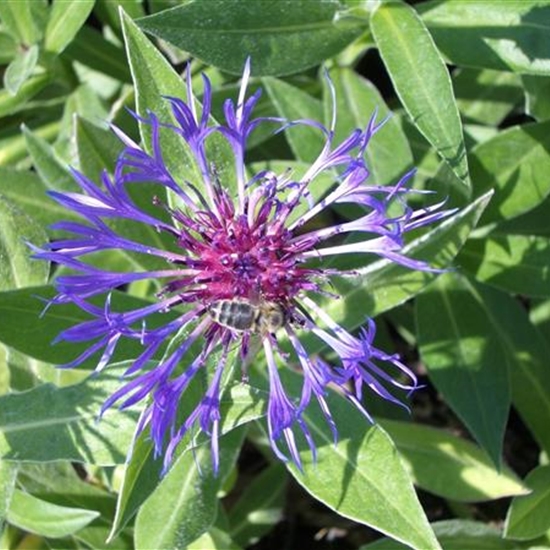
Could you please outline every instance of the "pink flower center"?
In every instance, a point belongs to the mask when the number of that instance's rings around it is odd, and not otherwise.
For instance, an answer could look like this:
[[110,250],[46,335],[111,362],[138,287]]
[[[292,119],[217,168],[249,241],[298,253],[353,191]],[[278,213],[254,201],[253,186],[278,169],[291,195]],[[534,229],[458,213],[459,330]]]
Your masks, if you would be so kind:
[[[226,201],[219,217],[210,212],[204,212],[194,217],[194,221],[184,216],[178,216],[183,225],[179,242],[180,246],[192,254],[189,265],[198,273],[191,278],[197,286],[194,290],[194,299],[207,304],[222,299],[243,298],[253,300],[261,298],[287,305],[301,289],[311,285],[310,278],[312,271],[297,266],[296,254],[290,241],[292,235],[285,229],[265,215],[265,210],[250,221],[246,215],[236,215]],[[191,283],[191,280],[179,281],[178,287]]]

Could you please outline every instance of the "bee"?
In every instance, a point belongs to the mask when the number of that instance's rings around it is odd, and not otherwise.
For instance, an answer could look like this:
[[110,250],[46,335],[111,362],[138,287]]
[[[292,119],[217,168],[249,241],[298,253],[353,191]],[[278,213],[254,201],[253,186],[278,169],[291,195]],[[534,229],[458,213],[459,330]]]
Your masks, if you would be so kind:
[[261,300],[256,304],[251,301],[243,298],[236,298],[234,299],[224,299],[213,302],[209,307],[209,312],[214,321],[224,327],[240,332],[248,331],[263,334],[274,333],[284,326],[287,320],[287,315],[283,307],[278,303],[269,301]]

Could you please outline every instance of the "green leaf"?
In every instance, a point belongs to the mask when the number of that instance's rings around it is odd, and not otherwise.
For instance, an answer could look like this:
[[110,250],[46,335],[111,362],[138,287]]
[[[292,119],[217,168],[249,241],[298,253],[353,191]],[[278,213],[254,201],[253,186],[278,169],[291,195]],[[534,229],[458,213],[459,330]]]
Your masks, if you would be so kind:
[[[60,304],[50,307],[44,312],[45,302],[56,294],[50,285],[0,293],[0,342],[47,363],[58,364],[69,363],[88,348],[89,343],[66,342],[62,341],[52,345],[52,341],[64,330],[91,318],[88,314],[73,304]],[[151,305],[150,301],[139,299],[120,292],[112,293],[113,310],[125,311]],[[136,357],[144,350],[140,343],[124,338],[117,346],[113,361]],[[168,322],[176,318],[178,314],[173,311],[149,317],[151,325]],[[100,355],[94,355],[78,368],[94,368]],[[99,299],[91,302],[98,304],[103,302]]]
[[442,276],[426,291],[417,298],[416,305],[419,349],[432,381],[450,406],[467,426],[481,446],[488,452],[495,465],[499,466],[501,447],[510,404],[509,372],[512,368],[512,361],[496,318],[502,315],[501,309],[493,309],[483,299],[477,286],[457,274],[449,273]]
[[[148,434],[142,434],[137,440],[125,471],[118,497],[116,513],[111,532],[110,538],[119,533],[153,491],[161,474],[162,461],[154,457],[152,445]],[[220,402],[221,424],[221,434],[227,433],[237,427],[260,417],[264,414],[265,400],[258,399],[259,392],[249,385],[237,384],[228,388],[223,394]],[[182,407],[178,414],[182,418],[187,418],[204,393],[203,384],[191,385],[186,391],[186,398],[182,402]],[[218,355],[214,355],[209,359],[214,363]],[[185,442],[181,442],[180,448],[185,449]]]
[[[126,15],[122,12],[122,25],[128,58],[136,91],[137,113],[147,120],[149,111],[155,112],[161,122],[175,124],[168,101],[162,96],[170,96],[182,98],[187,96],[186,88],[182,79],[139,29]],[[164,162],[174,179],[184,188],[189,182],[193,183],[200,191],[203,187],[203,179],[196,158],[182,137],[171,129],[164,129],[159,137]],[[209,137],[206,143],[206,155],[209,162],[215,165],[218,177],[230,188],[236,185],[234,157],[229,142],[216,133]],[[152,152],[150,125],[140,122],[140,132],[147,151]],[[169,202],[174,200],[173,194],[169,193]]]
[[[129,530],[123,533],[118,537],[107,543],[106,541],[109,531],[109,516],[106,518],[99,518],[83,529],[74,534],[74,539],[79,543],[79,549],[83,550],[89,548],[105,550],[134,550],[133,533]],[[100,523],[99,519],[104,519]]]
[[[47,141],[30,130],[27,126],[23,125],[22,130],[24,135],[27,148],[30,154],[36,171],[48,189],[60,191],[75,191],[77,186],[68,170],[68,166],[64,161],[60,159],[55,150]],[[40,197],[34,192],[29,193],[26,185],[21,184],[20,187],[24,188],[22,194],[34,196],[45,209],[43,195],[45,190],[44,186]],[[62,207],[58,208],[69,213],[69,211]],[[38,211],[38,202],[34,207]],[[56,214],[57,220],[60,214]]]
[[[140,116],[147,118],[149,110],[155,113],[163,123],[174,122],[168,102],[163,96],[186,97],[186,90],[182,79],[171,67],[167,61],[143,34],[135,24],[122,12],[122,25],[125,41],[127,54],[136,91],[136,101],[137,111]],[[201,188],[202,177],[194,157],[183,139],[173,131],[168,130],[161,133],[160,140],[164,160],[170,172],[176,179],[181,178],[184,173],[184,178]],[[151,152],[150,126],[140,122],[140,131],[147,150]]]
[[[340,515],[369,526],[417,550],[440,549],[421,507],[408,474],[390,438],[378,425],[369,425],[365,418],[351,403],[337,395],[330,395],[329,406],[339,433],[339,439],[337,445],[320,409],[310,407],[304,415],[317,445],[317,461],[313,461],[308,446],[303,438],[298,438],[297,443],[303,464],[304,474],[300,473],[294,465],[289,464],[288,468],[298,483],[317,499]],[[298,380],[295,386],[302,383]]]
[[245,60],[251,56],[254,75],[283,75],[298,72],[320,63],[336,54],[358,37],[363,32],[365,25],[363,18],[347,17],[339,1],[311,2],[307,0],[280,0],[276,2],[243,2],[239,0],[211,0],[207,2],[193,1],[139,20],[138,24],[143,30],[171,43],[204,61],[234,74],[241,74]]
[[498,126],[503,120],[523,99],[523,91],[520,77],[512,73],[487,70],[462,69],[453,76],[453,85],[459,110],[463,120],[491,126]]
[[524,87],[525,97],[525,107],[526,113],[534,118],[538,121],[546,120],[550,118],[550,78],[546,77],[525,75],[521,79]]
[[27,243],[31,243],[39,247],[47,242],[47,236],[44,230],[34,221],[9,200],[0,196],[0,291],[43,284],[47,281],[49,273],[49,262],[39,261],[31,259],[32,252]]
[[0,395],[4,395],[10,391],[11,383],[11,373],[9,368],[8,357],[8,351],[5,347],[0,345]]
[[12,348],[7,348],[7,364],[9,368],[11,388],[12,391],[25,391],[33,388],[42,383],[52,383],[59,387],[66,386],[80,382],[87,376],[87,371],[56,369],[53,365],[36,360]]
[[428,32],[421,20],[413,9],[405,3],[381,3],[371,17],[371,30],[396,91],[406,111],[418,129],[448,164],[462,183],[462,193],[467,197],[470,192],[470,179],[461,123],[448,71]]
[[[339,144],[357,128],[364,129],[375,112],[379,121],[384,120],[390,113],[381,95],[372,83],[348,68],[335,68],[329,72],[334,85],[336,94],[336,110],[337,114],[334,143]],[[365,152],[366,160],[370,171],[369,184],[378,185],[388,185],[398,180],[413,164],[412,154],[406,136],[395,118],[390,118],[379,132],[373,136]],[[332,108],[330,94],[325,86],[324,104],[325,108],[325,124],[329,126]]]
[[496,499],[525,493],[528,491],[511,469],[505,466],[497,472],[485,453],[472,443],[442,430],[407,422],[380,420],[380,423],[390,436],[404,459],[416,485],[426,490],[450,500],[465,502],[477,502]]
[[30,77],[26,81],[22,83],[16,95],[12,95],[9,91],[2,89],[0,92],[0,118],[3,117],[14,114],[26,106],[27,101],[36,95],[46,87],[50,81],[51,76],[46,73]]
[[[73,213],[46,196],[47,189],[43,182],[35,173],[28,171],[18,171],[14,169],[0,167],[0,193],[8,199],[17,205],[19,209],[25,212],[26,216],[31,216],[45,228],[61,219],[80,219]],[[41,245],[45,243],[48,239],[42,239],[34,244]],[[38,265],[37,262],[33,262],[33,266]],[[49,170],[48,177],[53,173]]]
[[508,512],[505,527],[505,537],[517,540],[530,540],[542,535],[550,529],[550,466],[546,465],[537,467],[529,473],[525,480],[526,485],[532,490],[531,494],[519,496],[514,498]]
[[[468,549],[485,550],[521,550],[522,547],[511,541],[503,540],[501,531],[499,528],[479,522],[458,519],[437,522],[433,524],[434,531],[444,550],[464,550]],[[360,550],[407,550],[407,547],[387,539],[383,539],[361,547]],[[532,547],[532,550],[544,550],[544,548]]]
[[507,351],[508,356],[512,359],[511,382],[513,404],[543,450],[550,454],[550,434],[548,427],[550,420],[550,380],[548,376],[548,348],[546,343],[531,323],[527,313],[522,305],[516,300],[509,296],[486,287],[482,287],[482,298],[495,315],[493,321],[499,324],[500,338]]
[[26,531],[49,537],[62,537],[67,536],[83,528],[99,516],[99,512],[90,510],[60,506],[42,500],[16,489],[8,513],[8,522]]
[[[94,13],[106,24],[119,34],[121,30],[121,24],[119,14],[120,7],[122,7],[131,19],[136,19],[145,15],[145,10],[143,4],[143,0],[97,0]],[[150,10],[153,11],[150,3],[149,5]]]
[[103,121],[108,118],[108,111],[99,96],[89,84],[81,84],[66,98],[60,128],[54,147],[57,153],[69,164],[73,164],[78,154],[76,148],[76,140],[74,139],[75,129],[75,120],[76,116],[90,120]]
[[105,543],[114,511],[115,495],[106,489],[98,483],[89,483],[94,471],[85,466],[74,467],[75,465],[65,461],[60,461],[51,463],[25,464],[21,466],[18,479],[19,485],[28,493],[57,505],[96,510],[102,514],[86,527],[74,535],[78,540],[83,541],[91,548],[121,550],[132,550],[131,539],[128,533],[124,534],[108,544]]
[[[202,445],[193,452],[188,451],[179,456],[167,474],[160,482],[155,490],[138,512],[135,528],[135,542],[136,550],[147,550],[153,548],[184,548],[208,530],[213,523],[217,513],[217,494],[225,479],[233,468],[243,442],[246,430],[242,428],[233,431],[220,439],[220,466],[218,476],[213,472],[210,445]],[[163,518],[162,523],[157,522],[159,517]]]
[[70,58],[83,64],[84,65],[111,77],[119,81],[131,83],[131,77],[122,48],[105,39],[101,32],[85,24],[66,48],[64,53]]
[[45,11],[45,3],[32,0],[18,0],[16,1],[10,1],[0,2],[0,19],[3,23],[5,28],[24,46],[30,46],[38,42],[42,36]]
[[[262,83],[275,107],[279,116],[289,121],[301,119],[308,119],[321,122],[323,118],[322,102],[300,89],[276,78],[267,77],[262,79]],[[285,135],[293,152],[298,160],[306,162],[312,162],[318,157],[325,142],[324,137],[319,129],[304,125],[298,125],[285,129]]]
[[38,46],[34,45],[28,49],[18,53],[12,62],[7,67],[4,74],[4,86],[12,96],[15,96],[19,91],[22,85],[26,82],[33,72],[37,64],[39,51]]
[[0,397],[0,455],[7,460],[46,462],[57,460],[69,460],[104,465],[123,464],[133,433],[137,415],[129,411],[110,411],[98,422],[98,415],[103,403],[122,383],[119,377],[123,370],[111,368],[99,376],[92,376],[82,383],[64,388],[58,388],[50,384],[42,385],[25,392],[10,394]]
[[535,328],[541,342],[546,345],[550,353],[550,299],[544,299],[542,300],[534,300],[529,312],[529,320]]
[[[26,145],[24,136],[22,132],[16,132],[15,127],[7,132],[7,137],[0,139],[0,167],[14,165],[24,159],[27,163],[28,151]],[[36,135],[47,140],[53,140],[59,131],[60,125],[59,121],[48,122],[37,127],[36,122],[33,125],[33,130]]]
[[203,550],[207,548],[209,550],[242,550],[230,537],[225,531],[214,526],[209,529],[210,530],[188,545],[187,550]]
[[[550,420],[550,380],[548,376],[548,349],[543,339],[531,323],[523,306],[510,296],[486,286],[475,285],[475,296],[478,303],[483,304],[485,325],[483,335],[488,333],[487,327],[492,327],[492,332],[498,333],[498,341],[504,351],[510,373],[513,405],[531,431],[541,448],[550,453],[550,434],[548,427]],[[491,391],[486,395],[491,395]]]
[[[228,376],[229,381],[223,392],[220,402],[221,426],[221,434],[227,433],[240,426],[259,419],[265,415],[266,402],[267,394],[258,388],[251,384],[242,384],[242,373],[231,372]],[[241,379],[237,382],[230,382],[235,378],[241,375]],[[233,363],[234,371],[236,366],[237,362]]]
[[119,535],[124,527],[136,513],[141,506],[152,493],[156,487],[159,479],[161,478],[162,462],[159,458],[155,459],[149,434],[141,434],[136,440],[123,475],[117,501],[115,515],[108,541],[112,540],[115,536]]
[[498,222],[516,217],[536,207],[550,192],[550,179],[548,175],[550,168],[550,121],[539,123],[527,124],[510,128],[501,132],[494,138],[481,144],[473,149],[470,158],[470,167],[472,179],[476,185],[476,194],[482,193],[489,189],[495,189],[495,196],[486,210],[481,221],[482,224]]
[[[332,318],[345,324],[348,329],[363,324],[366,316],[373,317],[402,303],[421,292],[439,274],[410,269],[390,261],[380,260],[358,270],[359,276],[352,279],[333,279],[334,286],[342,298],[341,300],[327,299],[323,301],[323,307]],[[474,202],[469,206],[441,223],[429,232],[413,241],[403,249],[403,253],[408,257],[426,260],[434,267],[441,268],[448,266],[466,240],[479,219],[491,196],[487,194]]]
[[[90,483],[90,478],[84,474],[91,473],[89,466],[75,465],[67,461],[57,461],[55,462],[31,463],[22,463],[19,470],[18,481],[18,486],[26,492],[55,504],[78,508],[92,508],[105,514],[111,513],[114,507],[114,495],[110,493],[100,483]],[[108,522],[106,517],[103,522]]]
[[16,41],[12,37],[3,27],[0,31],[0,64],[4,65],[10,63],[14,59],[17,54],[18,50]]
[[[405,134],[413,155],[414,165],[417,171],[414,180],[420,188],[427,188],[429,183],[434,177],[442,163],[439,156],[406,115],[402,112],[396,112],[393,116],[397,119]],[[443,163],[450,170],[447,164]]]
[[74,124],[76,138],[78,157],[80,171],[93,181],[100,181],[101,173],[105,170],[109,173],[113,174],[116,161],[124,146],[122,142],[116,137],[114,133],[104,128],[102,128],[77,115]]
[[530,296],[550,296],[550,274],[548,268],[550,264],[550,238],[525,235],[490,235],[486,238],[470,240],[461,251],[457,259],[457,263],[474,275],[479,280],[512,293]]
[[18,469],[17,463],[13,463],[0,460],[0,536],[1,538],[11,501],[13,496]]
[[229,533],[232,539],[238,544],[246,548],[255,543],[283,519],[283,508],[287,487],[284,466],[279,462],[268,467],[255,477],[244,490],[236,503],[231,509],[229,513],[230,528]]
[[73,39],[88,17],[94,6],[95,0],[54,0],[53,4],[50,9],[50,14],[45,34],[44,46],[47,51],[58,53],[62,52]]
[[548,213],[550,206],[550,195],[547,195],[536,207],[514,218],[498,223],[496,230],[491,234],[506,235],[512,235],[541,236],[550,237],[550,224],[548,224]]
[[550,74],[550,6],[543,0],[529,0],[497,2],[464,2],[460,0],[437,0],[420,4],[417,8],[440,50],[454,65],[493,69],[501,71],[513,71],[518,73],[546,75]]
[[[498,128],[490,126],[486,126],[477,124],[464,124],[465,139],[467,147],[471,147],[489,140],[496,136],[498,133]],[[453,177],[456,182],[456,177],[455,179],[453,175]]]

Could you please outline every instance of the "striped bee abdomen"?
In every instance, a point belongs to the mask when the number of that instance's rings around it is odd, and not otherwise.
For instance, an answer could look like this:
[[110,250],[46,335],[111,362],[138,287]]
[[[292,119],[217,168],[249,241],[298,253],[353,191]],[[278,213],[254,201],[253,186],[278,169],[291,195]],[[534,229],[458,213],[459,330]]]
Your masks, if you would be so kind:
[[211,304],[209,310],[212,317],[218,324],[239,331],[252,330],[256,330],[256,321],[258,314],[258,308],[253,306],[250,302],[242,300],[219,300]]

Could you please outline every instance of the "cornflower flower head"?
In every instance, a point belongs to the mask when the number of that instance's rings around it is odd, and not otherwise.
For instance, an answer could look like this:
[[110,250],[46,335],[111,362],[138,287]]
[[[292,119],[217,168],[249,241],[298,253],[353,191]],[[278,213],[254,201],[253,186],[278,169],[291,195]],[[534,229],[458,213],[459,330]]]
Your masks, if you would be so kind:
[[[60,333],[58,340],[89,343],[87,350],[65,367],[73,367],[100,352],[96,372],[107,367],[120,339],[134,339],[144,347],[124,374],[122,386],[104,403],[103,411],[117,403],[122,410],[145,400],[136,434],[148,429],[157,455],[164,455],[165,472],[179,443],[190,430],[197,429],[210,435],[214,470],[219,464],[220,403],[223,375],[231,351],[237,347],[243,363],[249,360],[256,340],[264,350],[268,381],[267,424],[270,443],[276,456],[302,467],[296,437],[304,437],[315,458],[315,444],[303,413],[315,399],[336,439],[338,431],[325,398],[331,385],[372,421],[361,399],[366,389],[389,401],[401,404],[391,390],[413,391],[417,386],[415,374],[396,357],[374,347],[375,325],[370,318],[355,336],[334,321],[314,298],[325,295],[332,276],[353,276],[354,272],[327,266],[331,258],[341,255],[373,255],[415,270],[433,270],[428,264],[402,254],[406,232],[437,221],[448,215],[441,203],[415,210],[406,204],[412,170],[393,186],[368,185],[369,171],[363,156],[371,138],[381,127],[374,114],[366,128],[354,130],[342,143],[334,143],[335,111],[329,128],[313,120],[288,121],[251,117],[261,91],[246,97],[251,65],[247,61],[237,101],[227,100],[224,105],[224,124],[211,122],[211,85],[205,76],[201,112],[191,87],[191,72],[187,72],[187,100],[167,96],[176,124],[161,120],[152,112],[140,120],[151,129],[151,154],[114,127],[124,146],[111,175],[103,171],[100,186],[74,169],[73,174],[81,193],[49,193],[59,203],[84,219],[85,223],[62,221],[53,226],[72,235],[38,248],[35,256],[70,269],[72,274],[57,276],[54,303],[74,303],[92,317]],[[272,124],[279,131],[295,124],[317,128],[326,140],[318,156],[301,177],[264,170],[249,177],[245,164],[246,139],[257,126]],[[164,162],[160,131],[175,132],[187,145],[199,166],[202,182],[182,185]],[[84,260],[89,254],[114,249],[158,258],[163,265],[160,269],[126,272],[106,271]],[[115,311],[111,303],[111,291],[143,279],[161,284],[154,303],[131,311]],[[205,144],[218,133],[228,141],[235,161],[235,182],[221,182]],[[178,419],[178,407],[194,377],[212,356],[217,357],[204,395],[183,421]],[[148,226],[172,239],[171,250],[119,235],[112,222],[121,219]],[[172,204],[155,198],[158,217],[139,207],[129,193],[130,187],[146,182],[158,185],[158,196],[172,194]],[[356,218],[320,228],[307,223],[335,205],[354,204],[362,212]],[[300,368],[302,375],[301,395],[287,395],[278,368],[284,362]],[[309,333],[337,360],[331,363],[309,352],[301,335]],[[336,174],[333,187],[315,202],[313,191],[321,175]],[[170,310],[176,313],[169,321],[151,328],[147,317]],[[283,353],[278,342],[284,338],[291,353]],[[390,204],[399,203],[399,212],[390,215]],[[103,306],[97,306],[97,295],[105,297]],[[177,345],[165,345],[179,334]]]

